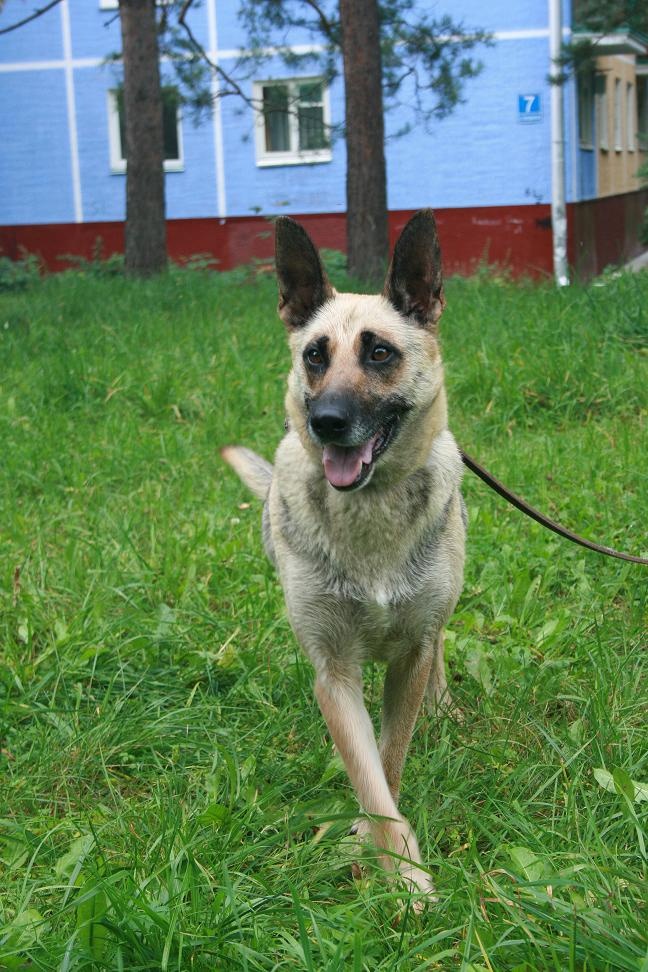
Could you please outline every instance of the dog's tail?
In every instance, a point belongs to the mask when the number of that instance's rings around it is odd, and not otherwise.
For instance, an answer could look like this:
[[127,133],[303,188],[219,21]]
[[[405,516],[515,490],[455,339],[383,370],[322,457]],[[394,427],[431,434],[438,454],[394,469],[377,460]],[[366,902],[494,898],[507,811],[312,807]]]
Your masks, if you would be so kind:
[[273,468],[272,464],[248,448],[240,446],[225,446],[221,451],[221,456],[234,470],[247,487],[257,496],[262,499],[266,498],[271,483]]

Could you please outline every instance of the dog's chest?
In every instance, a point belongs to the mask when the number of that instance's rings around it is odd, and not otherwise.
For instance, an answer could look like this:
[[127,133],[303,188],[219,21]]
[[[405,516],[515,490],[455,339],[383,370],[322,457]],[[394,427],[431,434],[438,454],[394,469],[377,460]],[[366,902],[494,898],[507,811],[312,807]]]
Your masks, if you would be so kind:
[[429,587],[429,570],[438,552],[440,535],[444,525],[444,510],[435,511],[430,501],[428,484],[423,477],[422,482],[384,497],[368,490],[353,497],[353,501],[328,492],[315,482],[300,488],[284,481],[274,497],[273,533],[277,534],[284,555],[307,563],[309,575],[317,577],[318,586],[328,594],[358,601],[371,606],[374,615],[369,619],[375,628],[387,630],[394,622],[394,607],[406,601],[410,602],[424,588]]
[[428,625],[429,617],[417,619],[413,604],[409,601],[407,605],[368,600],[357,604],[355,622],[353,626],[355,633],[354,643],[362,659],[390,663],[411,649],[411,645],[419,640],[421,633]]

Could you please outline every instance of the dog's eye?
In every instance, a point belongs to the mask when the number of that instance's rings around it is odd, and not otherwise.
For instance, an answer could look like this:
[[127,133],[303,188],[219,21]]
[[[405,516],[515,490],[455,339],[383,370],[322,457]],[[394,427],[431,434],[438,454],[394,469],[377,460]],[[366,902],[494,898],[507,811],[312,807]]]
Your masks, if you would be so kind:
[[391,356],[392,352],[386,347],[381,345],[376,345],[371,354],[371,359],[373,362],[380,363],[386,362]]
[[324,364],[324,359],[322,353],[317,347],[313,347],[308,349],[305,356],[308,363],[312,365],[319,366]]

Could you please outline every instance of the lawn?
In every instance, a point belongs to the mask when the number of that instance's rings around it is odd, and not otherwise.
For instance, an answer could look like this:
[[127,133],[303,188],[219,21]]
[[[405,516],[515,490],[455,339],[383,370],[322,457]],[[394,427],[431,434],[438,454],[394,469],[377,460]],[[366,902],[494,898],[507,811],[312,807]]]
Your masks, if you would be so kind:
[[[175,269],[159,280],[138,284],[94,267],[46,278],[0,295],[0,968],[15,970],[454,970],[620,970],[648,972],[647,849],[648,769],[646,568],[600,557],[563,541],[521,516],[467,472],[464,491],[470,515],[466,585],[447,638],[452,690],[466,717],[462,724],[422,713],[403,781],[402,810],[412,821],[439,892],[439,902],[419,917],[375,869],[354,882],[346,833],[357,808],[312,697],[310,668],[296,646],[283,612],[281,591],[260,547],[260,507],[219,459],[219,446],[240,441],[270,457],[282,434],[287,351],[272,278],[248,270],[224,274]],[[589,538],[645,556],[648,461],[648,273],[605,277],[589,287],[516,284],[485,272],[473,280],[449,280],[442,329],[452,428],[462,446],[536,506]],[[367,670],[366,695],[374,718],[380,710],[381,670]]]

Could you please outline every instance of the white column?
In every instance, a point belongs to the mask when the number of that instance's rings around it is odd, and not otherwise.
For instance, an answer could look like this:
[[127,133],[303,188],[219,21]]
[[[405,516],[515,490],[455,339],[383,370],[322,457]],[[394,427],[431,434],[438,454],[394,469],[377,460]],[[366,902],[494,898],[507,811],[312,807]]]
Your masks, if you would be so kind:
[[[565,191],[565,147],[564,124],[564,85],[553,81],[551,85],[551,156],[552,190],[551,212],[553,245],[553,262],[555,281],[558,286],[569,285],[567,257],[567,221]],[[550,62],[550,79],[556,79],[561,71],[557,63],[561,52],[562,34],[562,0],[549,0]]]
[[[217,213],[220,218],[225,218],[227,214],[225,175],[223,151],[223,139],[220,88],[220,83],[217,73],[212,73],[211,90],[213,102],[212,110],[216,180],[217,204]],[[208,0],[207,7],[209,55],[213,63],[218,63],[218,42],[216,8],[216,0]]]
[[71,31],[68,0],[63,0],[60,7],[65,71],[66,97],[71,166],[74,214],[75,223],[83,223],[83,213],[81,183],[78,146],[78,140],[72,55]]

